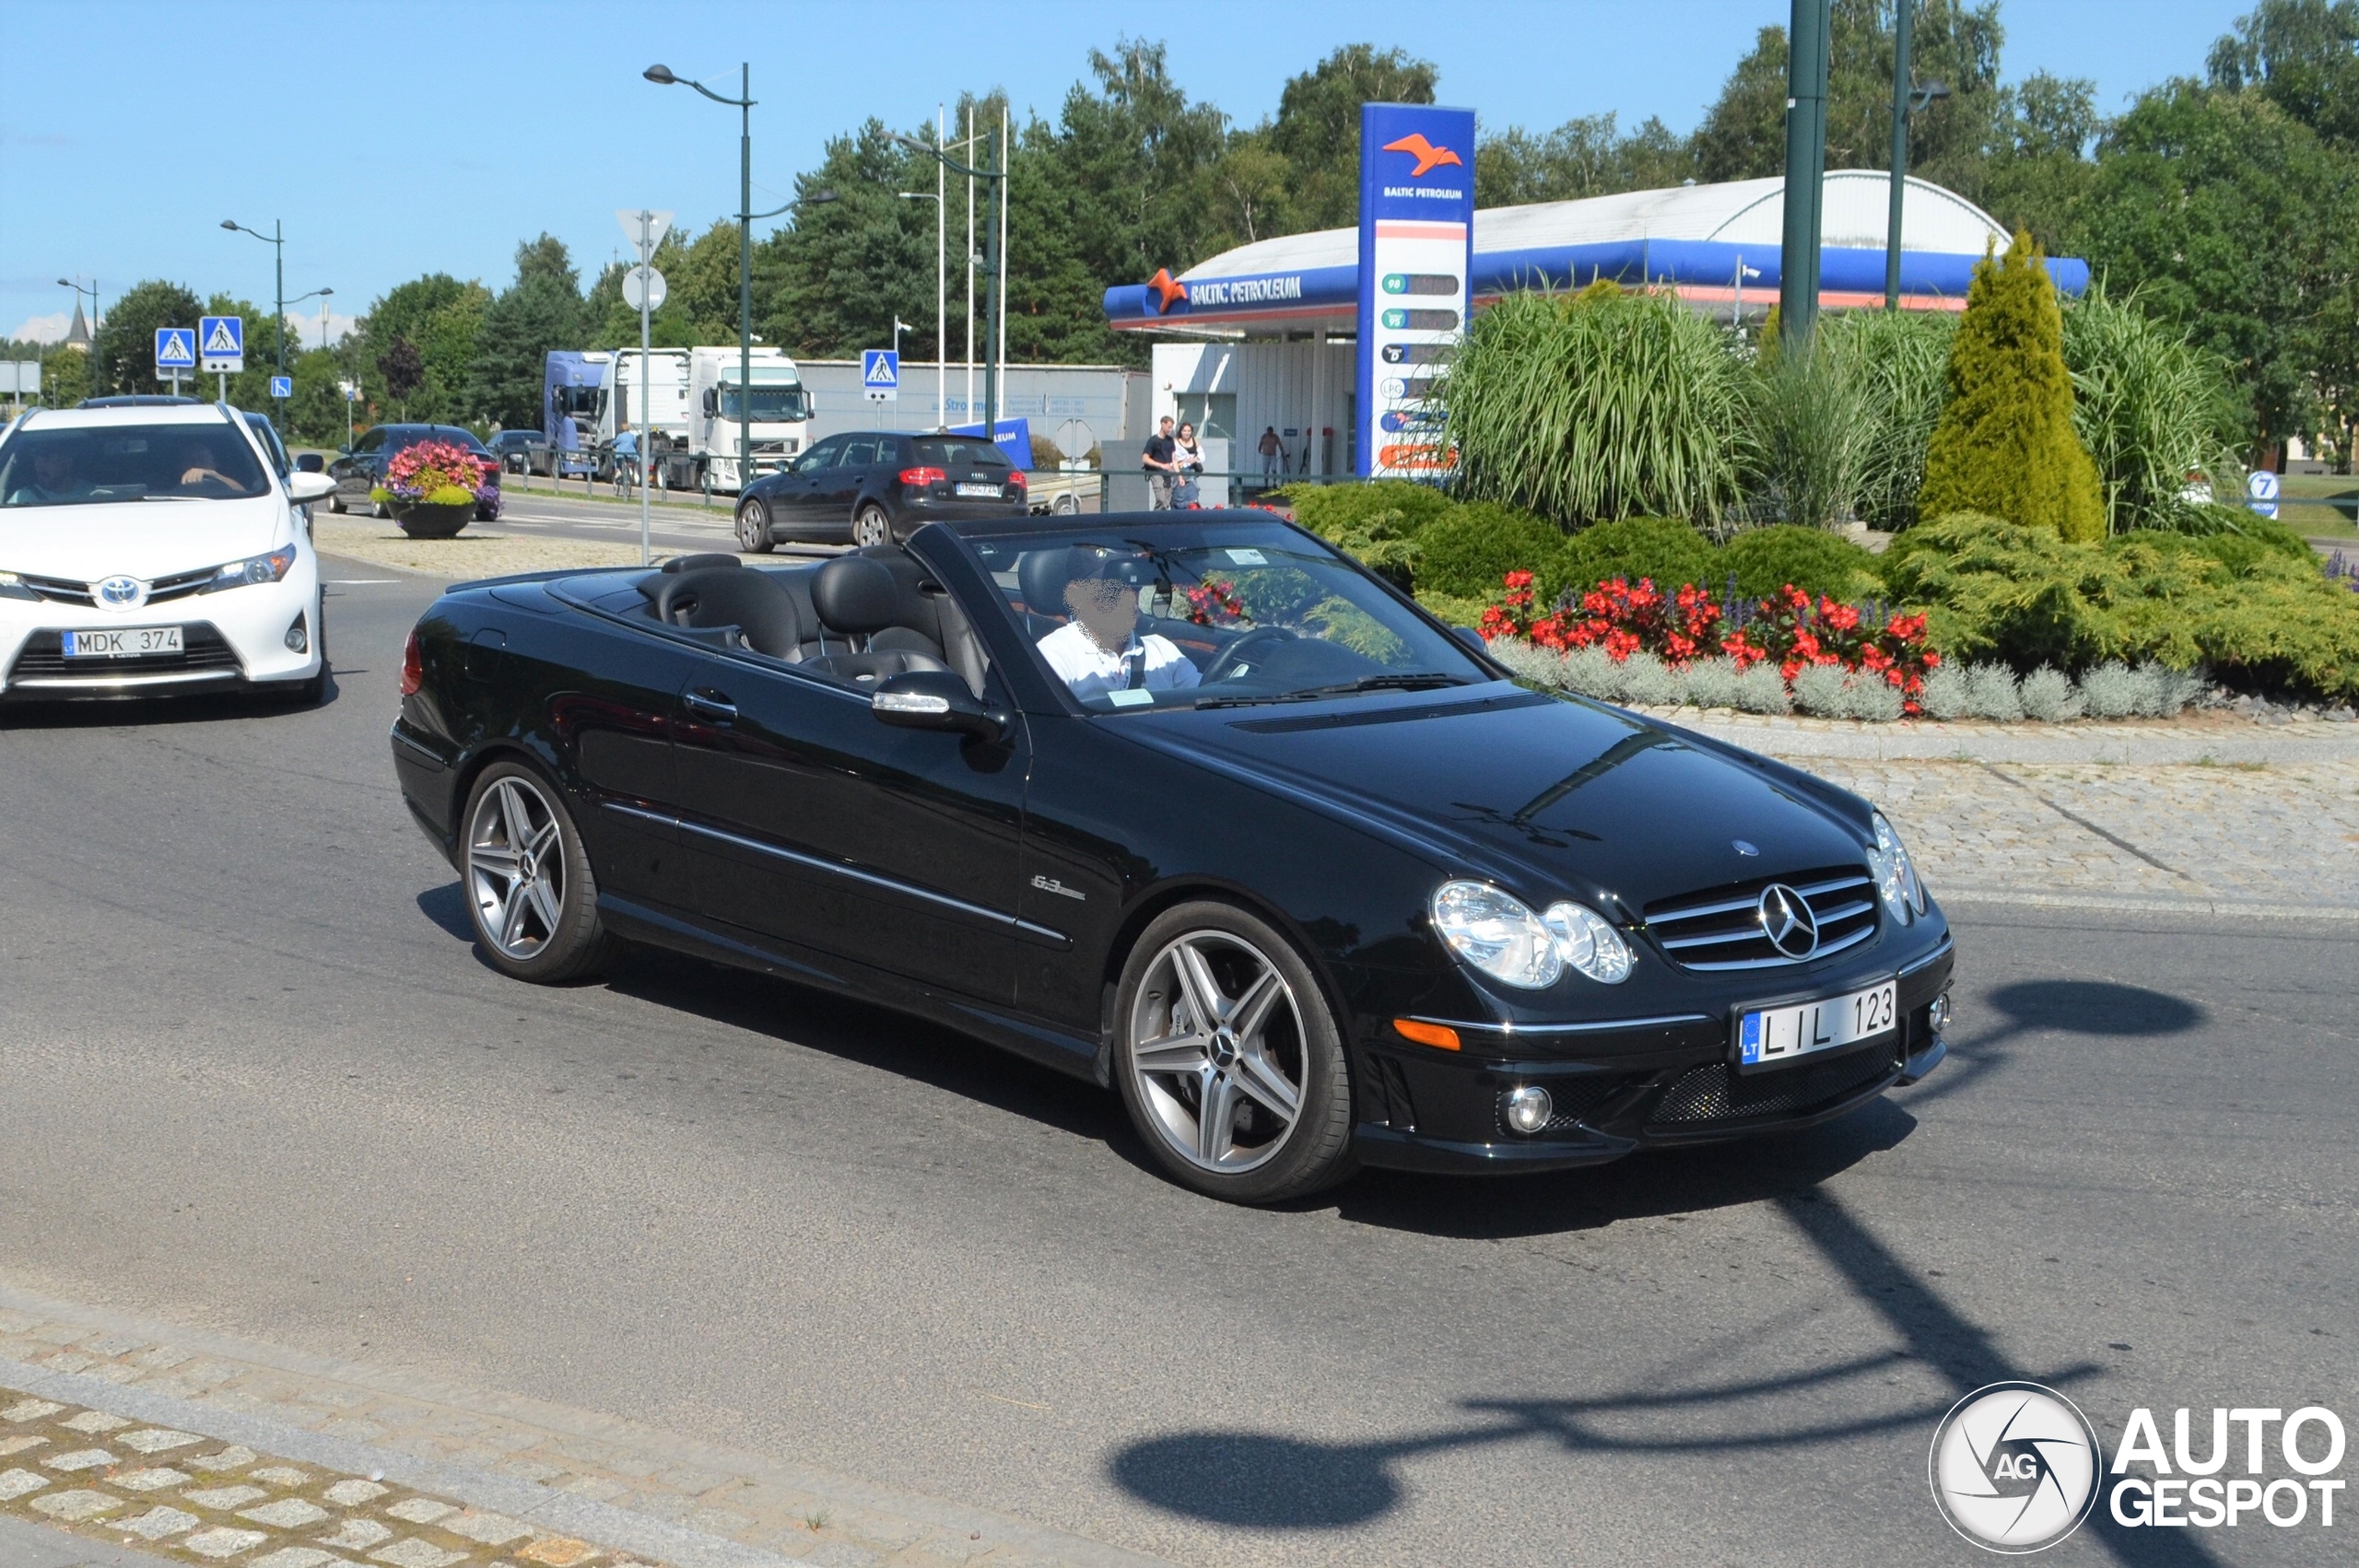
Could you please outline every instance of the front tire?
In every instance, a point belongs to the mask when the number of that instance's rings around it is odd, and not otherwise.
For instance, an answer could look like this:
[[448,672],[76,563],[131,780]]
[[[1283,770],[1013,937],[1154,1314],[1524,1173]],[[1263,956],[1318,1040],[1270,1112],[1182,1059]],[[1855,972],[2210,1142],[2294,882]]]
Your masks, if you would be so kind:
[[1224,903],[1202,902],[1179,906],[1153,920],[1133,947],[1118,989],[1115,1074],[1132,1118],[1157,1163],[1174,1178],[1213,1197],[1238,1203],[1273,1203],[1312,1192],[1345,1178],[1353,1170],[1349,1071],[1336,1020],[1309,966],[1282,934],[1247,911]]
[[883,509],[872,503],[862,508],[855,516],[852,526],[852,539],[855,545],[863,548],[888,544],[892,538],[890,522]]
[[328,499],[328,508],[332,513],[341,515],[346,511],[341,490],[332,492]]
[[741,552],[767,555],[774,549],[767,505],[759,496],[746,497],[738,508],[735,523],[736,539]]
[[519,764],[500,761],[485,769],[471,792],[464,817],[463,889],[478,944],[493,965],[513,977],[545,985],[593,974],[612,958],[616,943],[598,918],[593,877],[581,838],[556,790],[536,772]]

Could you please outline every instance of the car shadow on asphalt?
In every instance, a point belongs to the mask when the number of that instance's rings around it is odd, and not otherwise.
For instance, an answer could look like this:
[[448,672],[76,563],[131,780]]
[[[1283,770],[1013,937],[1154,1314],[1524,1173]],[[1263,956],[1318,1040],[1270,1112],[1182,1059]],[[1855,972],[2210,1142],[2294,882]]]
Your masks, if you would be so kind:
[[249,692],[196,694],[166,697],[88,698],[64,700],[14,699],[0,708],[0,730],[25,729],[62,730],[211,724],[233,721],[290,720],[334,706],[342,694],[333,667],[324,695],[317,704]]

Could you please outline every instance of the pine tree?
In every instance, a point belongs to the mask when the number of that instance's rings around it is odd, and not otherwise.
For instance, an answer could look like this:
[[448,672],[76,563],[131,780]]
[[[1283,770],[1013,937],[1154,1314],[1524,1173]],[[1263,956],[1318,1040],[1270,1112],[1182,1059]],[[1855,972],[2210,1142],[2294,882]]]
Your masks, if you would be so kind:
[[2094,542],[2106,534],[2105,514],[2095,465],[2072,429],[2073,386],[2062,354],[2061,314],[2042,257],[2026,234],[2019,231],[2005,256],[1978,263],[1950,358],[1945,404],[1931,437],[1917,514],[1927,519],[1962,510],[1987,513],[2017,524],[2052,529],[2068,541]]

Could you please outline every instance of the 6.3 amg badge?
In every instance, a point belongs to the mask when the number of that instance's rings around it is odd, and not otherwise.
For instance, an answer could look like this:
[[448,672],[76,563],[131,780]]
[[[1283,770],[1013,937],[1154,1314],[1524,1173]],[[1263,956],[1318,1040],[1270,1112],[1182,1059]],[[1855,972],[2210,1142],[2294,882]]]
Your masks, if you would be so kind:
[[2053,1390],[2029,1382],[2001,1382],[1977,1389],[1954,1405],[1935,1430],[1929,1462],[1931,1488],[1944,1519],[1966,1539],[1994,1552],[2020,1554],[2040,1551],[2070,1536],[2089,1515],[2095,1499],[2104,1460],[2097,1433],[2075,1405]]

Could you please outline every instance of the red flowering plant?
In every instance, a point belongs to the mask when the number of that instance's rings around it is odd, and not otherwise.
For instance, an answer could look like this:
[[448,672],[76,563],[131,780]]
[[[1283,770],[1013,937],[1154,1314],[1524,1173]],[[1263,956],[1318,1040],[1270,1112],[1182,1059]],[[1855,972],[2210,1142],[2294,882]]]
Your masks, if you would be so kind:
[[398,505],[470,505],[497,511],[501,492],[486,475],[483,461],[466,448],[455,442],[432,439],[415,442],[401,449],[387,463],[383,484],[372,495],[373,500]]
[[1617,663],[1643,650],[1679,669],[1698,658],[1728,657],[1743,669],[1765,661],[1776,663],[1788,683],[1805,666],[1830,665],[1883,678],[1904,694],[1907,712],[1917,713],[1925,673],[1938,666],[1941,657],[1926,643],[1926,616],[1886,613],[1882,605],[1859,606],[1812,596],[1790,585],[1755,604],[1738,600],[1732,581],[1724,599],[1694,583],[1667,594],[1644,577],[1635,586],[1622,577],[1604,581],[1546,615],[1534,616],[1532,573],[1507,573],[1501,603],[1485,609],[1479,629],[1486,638],[1517,638],[1560,651],[1599,646]]
[[1245,609],[1232,581],[1225,579],[1208,579],[1185,591],[1190,606],[1189,618],[1193,624],[1203,626],[1233,624],[1245,618]]

